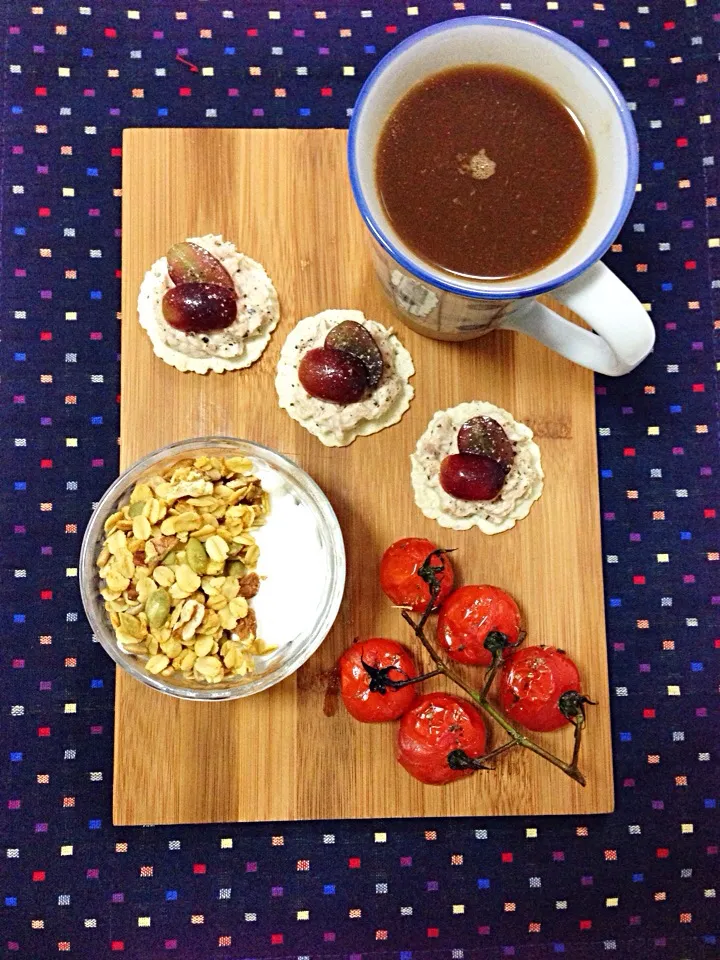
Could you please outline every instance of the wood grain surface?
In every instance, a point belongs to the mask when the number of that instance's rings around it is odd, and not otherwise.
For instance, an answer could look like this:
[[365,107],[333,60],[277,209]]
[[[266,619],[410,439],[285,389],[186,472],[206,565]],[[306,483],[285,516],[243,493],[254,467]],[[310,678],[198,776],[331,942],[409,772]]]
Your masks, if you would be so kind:
[[[115,824],[160,824],[222,821],[608,812],[613,808],[613,791],[592,375],[523,336],[502,331],[465,344],[442,343],[418,336],[397,323],[374,280],[364,229],[351,197],[345,166],[344,131],[148,130],[125,130],[123,145],[123,236],[121,466],[127,467],[145,453],[173,440],[220,433],[260,441],[297,460],[327,492],[342,525],[348,554],[347,590],[335,627],[312,659],[294,676],[264,694],[234,702],[203,705],[173,700],[117,671],[113,816]],[[593,709],[581,760],[589,784],[583,789],[528,751],[516,750],[498,759],[497,769],[444,787],[425,787],[394,763],[394,725],[362,725],[349,718],[327,687],[338,655],[357,636],[388,635],[415,646],[409,631],[378,590],[377,569],[382,550],[397,537],[416,534],[458,548],[456,565],[463,582],[491,582],[509,590],[522,606],[531,642],[561,646],[579,662],[587,693],[600,704]],[[220,375],[182,374],[157,359],[136,318],[136,296],[144,272],[174,241],[209,232],[221,233],[264,264],[278,287],[283,317],[262,360],[248,370]],[[327,449],[277,408],[273,379],[280,346],[296,320],[329,307],[358,308],[386,325],[394,324],[416,362],[415,400],[400,424],[342,449]],[[496,536],[441,530],[415,507],[409,477],[409,455],[434,411],[469,399],[490,399],[535,429],[547,478],[543,497],[513,530]],[[570,728],[538,737],[547,748],[570,755]]]

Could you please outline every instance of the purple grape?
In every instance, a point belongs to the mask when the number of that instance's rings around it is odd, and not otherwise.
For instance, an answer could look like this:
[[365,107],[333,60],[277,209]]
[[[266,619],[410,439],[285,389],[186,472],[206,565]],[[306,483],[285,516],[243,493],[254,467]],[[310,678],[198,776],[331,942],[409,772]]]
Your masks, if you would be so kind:
[[232,278],[219,260],[203,247],[190,241],[183,241],[172,246],[167,253],[168,272],[172,281],[176,284],[201,282],[218,284],[234,290],[234,284]]
[[368,377],[366,368],[362,362],[350,353],[327,347],[310,349],[303,356],[298,369],[298,373],[301,384],[310,395],[318,399],[339,404],[347,404],[360,400],[368,387]]
[[507,472],[513,463],[515,452],[512,444],[502,426],[494,419],[484,416],[479,416],[470,419],[461,426],[457,438],[459,453],[464,454],[481,454],[489,457],[502,464]]
[[355,321],[349,320],[340,323],[333,327],[328,333],[325,340],[326,347],[343,351],[359,359],[364,365],[366,369],[368,386],[373,389],[379,382],[382,376],[383,368],[383,356],[373,337],[365,327]]
[[165,294],[162,301],[163,316],[169,325],[178,330],[195,333],[223,329],[231,325],[237,317],[237,304],[234,294],[225,286],[213,283],[189,282],[170,288]]
[[440,470],[440,483],[444,491],[454,497],[464,500],[493,500],[499,493],[505,481],[506,473],[502,464],[489,456],[472,454],[455,454],[447,456],[442,460]]

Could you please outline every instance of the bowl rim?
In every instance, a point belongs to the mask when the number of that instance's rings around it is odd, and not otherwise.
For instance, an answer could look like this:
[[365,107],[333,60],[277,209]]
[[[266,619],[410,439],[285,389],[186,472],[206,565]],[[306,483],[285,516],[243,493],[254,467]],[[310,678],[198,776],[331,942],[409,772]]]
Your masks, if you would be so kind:
[[[253,440],[223,435],[211,435],[171,442],[144,455],[120,473],[94,506],[84,533],[79,558],[80,590],[83,607],[93,638],[119,666],[138,681],[170,697],[191,702],[223,702],[254,695],[268,689],[293,675],[319,647],[331,629],[337,617],[344,593],[346,574],[346,554],[341,526],[328,497],[313,478],[291,458]],[[96,600],[88,569],[97,577],[95,564],[98,539],[103,534],[102,508],[110,503],[118,503],[128,490],[133,475],[147,471],[154,463],[192,450],[228,444],[252,448],[249,457],[255,455],[273,468],[280,467],[284,476],[298,472],[303,478],[313,507],[326,523],[330,541],[330,563],[332,574],[326,598],[312,632],[312,640],[297,658],[288,671],[274,670],[258,678],[256,685],[252,681],[218,689],[215,685],[208,685],[207,689],[200,687],[169,687],[164,680],[142,669],[140,662],[123,655],[108,620],[100,621],[93,606]]]

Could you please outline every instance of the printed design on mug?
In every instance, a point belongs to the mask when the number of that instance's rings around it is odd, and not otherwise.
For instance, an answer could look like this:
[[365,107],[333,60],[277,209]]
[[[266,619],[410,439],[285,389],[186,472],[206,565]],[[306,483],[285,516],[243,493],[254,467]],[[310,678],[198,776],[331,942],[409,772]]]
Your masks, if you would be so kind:
[[439,302],[438,296],[427,286],[395,269],[391,272],[390,276],[393,298],[398,307],[414,317],[427,318],[437,309]]

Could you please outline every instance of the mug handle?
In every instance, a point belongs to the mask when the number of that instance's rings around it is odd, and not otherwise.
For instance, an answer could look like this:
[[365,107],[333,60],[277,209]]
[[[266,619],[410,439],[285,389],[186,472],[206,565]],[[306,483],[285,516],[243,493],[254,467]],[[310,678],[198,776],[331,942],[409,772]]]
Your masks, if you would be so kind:
[[620,376],[634,369],[652,350],[655,340],[655,331],[651,320],[640,302],[625,284],[599,260],[574,280],[552,291],[553,296],[576,313],[593,328],[591,332],[563,318],[557,313],[534,300],[502,321],[499,327],[525,333],[574,362],[605,375]]

